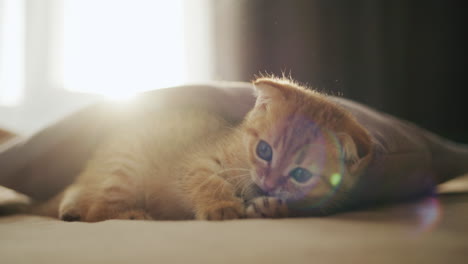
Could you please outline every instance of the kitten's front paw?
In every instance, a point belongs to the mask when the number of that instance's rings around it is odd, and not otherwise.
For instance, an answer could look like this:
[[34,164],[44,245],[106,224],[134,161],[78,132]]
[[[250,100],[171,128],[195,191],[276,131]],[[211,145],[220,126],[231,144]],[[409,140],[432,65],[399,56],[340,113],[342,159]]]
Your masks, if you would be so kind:
[[81,219],[81,215],[79,213],[71,211],[63,213],[61,213],[59,214],[59,218],[64,221],[69,222],[73,222],[82,220]]
[[203,210],[199,210],[196,214],[196,218],[200,220],[212,220],[216,221],[225,220],[229,220],[243,218],[244,216],[244,207],[240,204],[230,204],[232,205],[216,206],[211,207]]
[[258,197],[252,200],[247,207],[246,212],[246,218],[280,218],[288,216],[288,208],[285,202],[277,198],[264,196],[262,197]]
[[83,221],[83,215],[84,209],[80,198],[81,196],[81,189],[77,186],[72,186],[68,188],[65,192],[58,209],[58,216],[61,220],[69,222],[79,221]]

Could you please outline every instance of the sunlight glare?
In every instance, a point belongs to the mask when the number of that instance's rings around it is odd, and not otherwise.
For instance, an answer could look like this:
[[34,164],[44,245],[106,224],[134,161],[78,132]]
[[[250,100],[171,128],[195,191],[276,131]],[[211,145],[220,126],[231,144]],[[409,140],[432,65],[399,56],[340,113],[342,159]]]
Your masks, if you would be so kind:
[[63,76],[64,87],[69,90],[101,94],[114,99],[123,99],[145,90],[160,88],[182,84],[186,81],[186,63],[183,21],[183,0],[160,1],[142,0],[64,0],[63,55]]

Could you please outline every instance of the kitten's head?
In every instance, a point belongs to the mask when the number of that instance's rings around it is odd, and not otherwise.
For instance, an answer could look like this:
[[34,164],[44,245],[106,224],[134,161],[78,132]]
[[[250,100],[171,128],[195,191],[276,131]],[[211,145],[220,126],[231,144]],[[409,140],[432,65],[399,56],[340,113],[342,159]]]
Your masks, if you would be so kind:
[[259,78],[254,83],[257,93],[257,98],[255,106],[247,116],[244,123],[245,135],[245,143],[248,150],[248,159],[250,163],[252,179],[266,194],[289,200],[300,200],[305,199],[319,202],[333,195],[338,189],[349,188],[355,182],[356,178],[370,156],[371,148],[370,138],[367,131],[357,123],[349,113],[329,100],[325,96],[311,90],[306,89],[286,79]]

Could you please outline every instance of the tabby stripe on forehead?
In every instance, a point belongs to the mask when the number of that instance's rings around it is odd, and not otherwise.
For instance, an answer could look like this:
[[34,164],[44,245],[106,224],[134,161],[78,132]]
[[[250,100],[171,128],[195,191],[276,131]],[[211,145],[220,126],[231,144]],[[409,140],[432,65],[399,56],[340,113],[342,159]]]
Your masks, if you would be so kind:
[[285,143],[290,142],[290,138],[292,138],[294,136],[293,129],[289,128],[284,130],[286,130],[286,132],[283,136],[283,147],[287,145],[288,146],[284,149],[284,153],[290,153],[290,148],[293,146],[290,144],[288,145]]
[[302,164],[303,160],[304,161],[306,154],[306,152],[307,148],[305,147],[303,147],[302,150],[301,149],[298,157],[296,160],[296,164],[300,164],[298,165]]
[[288,139],[288,138],[287,134],[289,130],[286,127],[283,131],[282,135],[281,139],[282,137],[282,141],[281,145],[284,147],[285,146]]

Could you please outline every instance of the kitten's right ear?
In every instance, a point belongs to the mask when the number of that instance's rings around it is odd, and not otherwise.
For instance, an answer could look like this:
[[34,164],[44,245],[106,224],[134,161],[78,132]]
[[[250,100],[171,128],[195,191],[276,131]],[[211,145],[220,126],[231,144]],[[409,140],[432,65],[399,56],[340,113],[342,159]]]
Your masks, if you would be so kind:
[[271,79],[265,78],[260,78],[253,82],[256,92],[257,99],[256,100],[256,106],[263,105],[267,105],[273,101],[286,99],[286,87],[283,85]]

